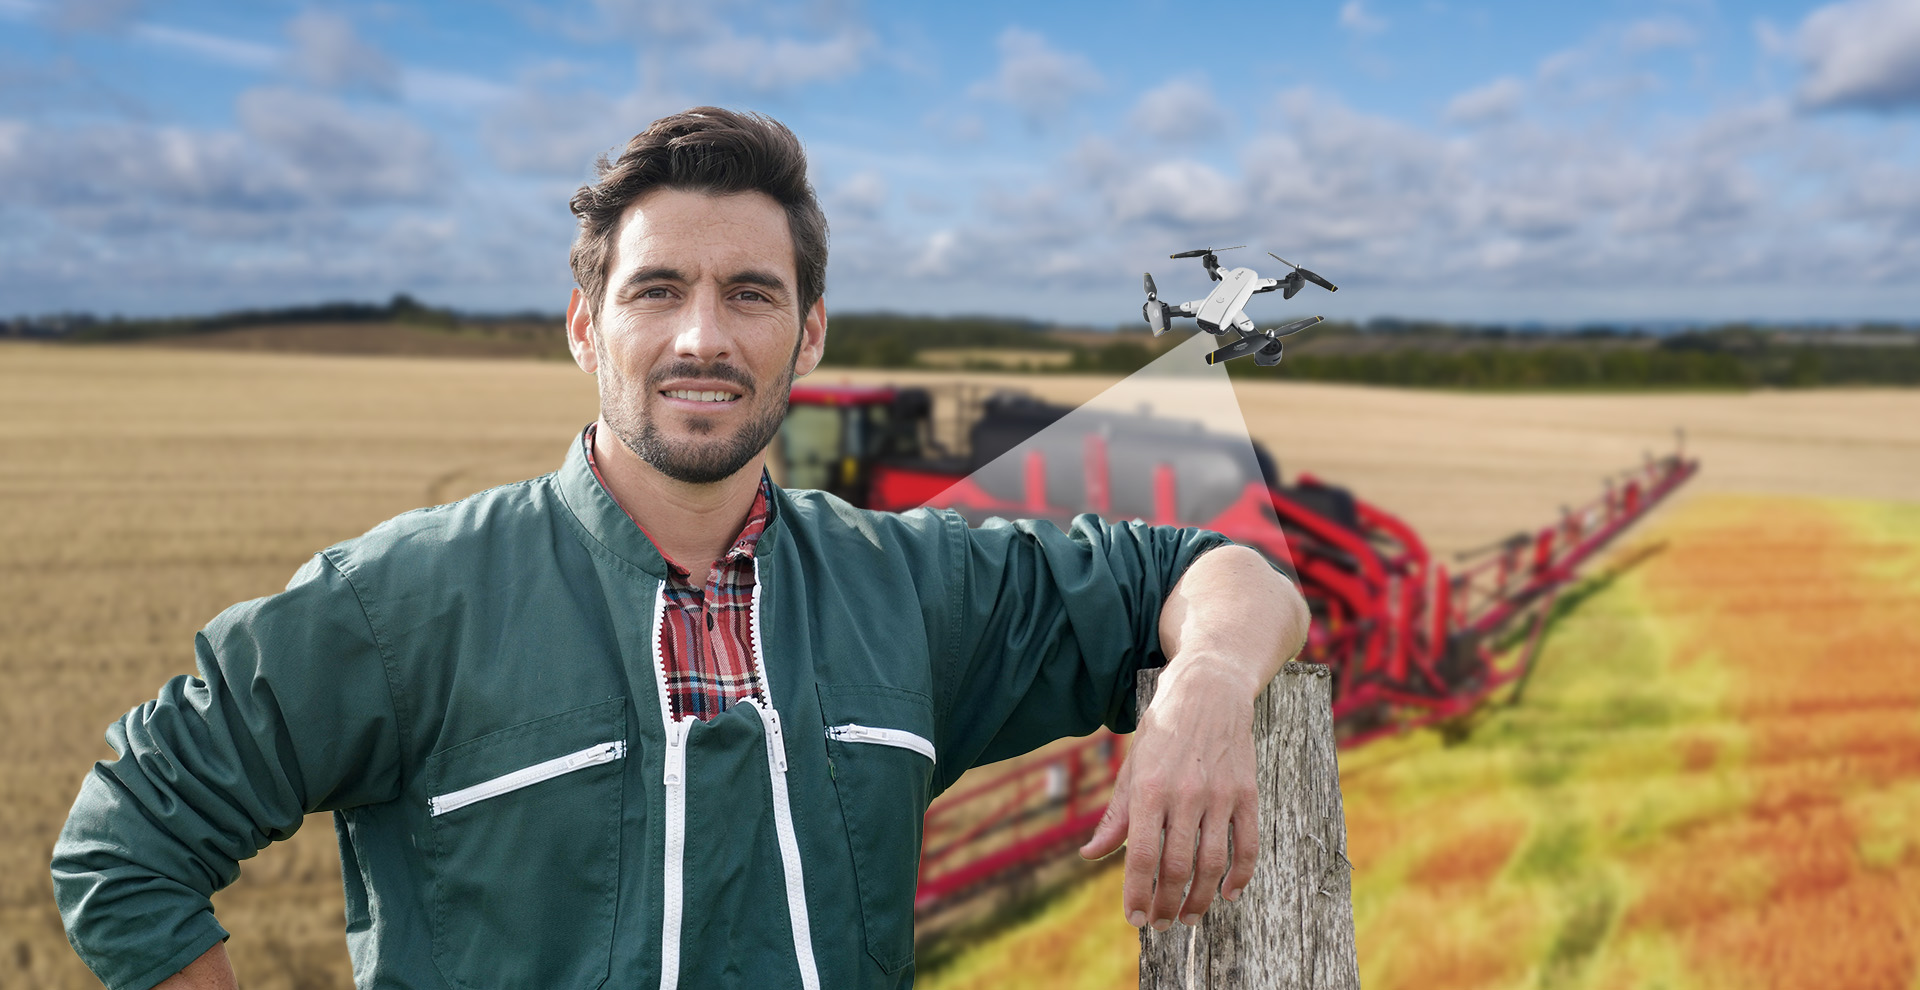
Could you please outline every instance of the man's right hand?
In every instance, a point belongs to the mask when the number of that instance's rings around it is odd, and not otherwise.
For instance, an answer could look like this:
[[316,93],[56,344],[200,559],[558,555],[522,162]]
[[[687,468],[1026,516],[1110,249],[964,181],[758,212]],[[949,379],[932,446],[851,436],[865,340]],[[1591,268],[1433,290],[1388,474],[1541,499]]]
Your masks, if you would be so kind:
[[178,973],[157,985],[155,990],[237,990],[237,982],[224,946],[224,941],[216,944]]

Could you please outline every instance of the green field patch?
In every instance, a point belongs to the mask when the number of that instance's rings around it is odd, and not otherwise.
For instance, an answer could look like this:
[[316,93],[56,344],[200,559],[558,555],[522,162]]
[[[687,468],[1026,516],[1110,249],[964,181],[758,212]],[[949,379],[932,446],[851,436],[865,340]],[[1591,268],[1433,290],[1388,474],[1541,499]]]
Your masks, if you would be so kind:
[[1514,865],[1512,875],[1518,880],[1563,880],[1578,875],[1586,865],[1590,848],[1590,829],[1586,822],[1573,819],[1562,819],[1542,825],[1531,838],[1523,853]]
[[1920,781],[1910,781],[1891,788],[1870,790],[1852,795],[1847,803],[1848,818],[1854,823],[1859,863],[1868,869],[1883,872],[1905,867],[1920,867],[1920,833],[1913,816],[1915,809],[1920,809]]
[[1618,899],[1613,883],[1601,876],[1570,892],[1567,905],[1542,969],[1539,985],[1549,990],[1578,985],[1578,979],[1613,927],[1618,908]]

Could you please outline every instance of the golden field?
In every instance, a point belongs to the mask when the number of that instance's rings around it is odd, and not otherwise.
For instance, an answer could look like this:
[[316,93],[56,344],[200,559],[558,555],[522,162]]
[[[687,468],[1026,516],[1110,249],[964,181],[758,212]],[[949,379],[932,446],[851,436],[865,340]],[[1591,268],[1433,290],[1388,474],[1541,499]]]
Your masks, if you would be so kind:
[[[1920,700],[1912,696],[1920,543],[1920,392],[1868,391],[1671,395],[1466,395],[1333,386],[1240,383],[1236,389],[1250,429],[1291,473],[1308,469],[1408,518],[1439,551],[1458,549],[1550,520],[1561,505],[1593,496],[1603,476],[1669,448],[1677,425],[1705,470],[1639,537],[1666,545],[1590,600],[1553,635],[1527,705],[1489,719],[1466,743],[1446,749],[1424,734],[1345,754],[1363,968],[1370,986],[1745,986],[1838,964],[1858,981],[1771,984],[1913,988],[1917,850],[1903,829],[1920,811]],[[309,356],[14,344],[0,346],[0,664],[15,686],[0,701],[9,751],[0,817],[0,987],[96,986],[66,945],[51,903],[46,854],[107,724],[192,664],[192,633],[227,604],[278,590],[308,554],[404,510],[550,470],[596,405],[591,380],[563,362]],[[244,880],[217,899],[243,981],[255,988],[348,986],[333,830],[324,819],[250,863]],[[1131,970],[1116,895],[1092,887],[1059,900],[1034,924],[1083,936],[1117,987]],[[1095,377],[1007,377],[1005,383],[1080,402],[1111,383]],[[969,956],[927,985],[1017,985],[968,981],[992,960]],[[909,380],[914,375],[820,371],[811,380]],[[1056,920],[1084,901],[1087,922]]]

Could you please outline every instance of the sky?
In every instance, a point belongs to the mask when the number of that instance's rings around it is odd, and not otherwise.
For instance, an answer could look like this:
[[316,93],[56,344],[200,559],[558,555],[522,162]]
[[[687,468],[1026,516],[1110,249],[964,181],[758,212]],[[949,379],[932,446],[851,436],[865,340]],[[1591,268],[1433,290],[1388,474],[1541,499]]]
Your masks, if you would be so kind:
[[1143,270],[1174,300],[1205,295],[1199,264],[1165,257],[1185,248],[1247,244],[1221,260],[1278,275],[1270,250],[1341,285],[1248,307],[1263,326],[1310,313],[1519,323],[1920,319],[1920,0],[1491,2],[1359,0],[1323,3],[906,3],[617,0],[332,3],[0,0],[0,316],[71,311],[145,316],[389,297],[398,292],[466,312],[560,311],[569,292],[570,194],[593,175],[593,161],[662,115],[704,103],[766,112],[799,134],[831,226],[829,310],[1001,314],[1098,327],[1139,320]]

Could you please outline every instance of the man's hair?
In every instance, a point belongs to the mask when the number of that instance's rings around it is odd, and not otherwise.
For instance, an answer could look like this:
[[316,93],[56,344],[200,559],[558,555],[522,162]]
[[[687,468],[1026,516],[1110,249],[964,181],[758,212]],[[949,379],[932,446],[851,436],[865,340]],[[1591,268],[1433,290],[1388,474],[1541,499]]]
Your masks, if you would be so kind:
[[720,195],[757,191],[770,195],[785,211],[794,252],[801,317],[824,293],[828,234],[826,220],[807,177],[805,153],[796,136],[782,123],[761,114],[698,106],[657,120],[629,141],[617,158],[599,157],[596,163],[597,181],[580,187],[569,203],[581,226],[570,252],[570,264],[592,314],[598,316],[620,218],[630,204],[652,190],[666,188]]

